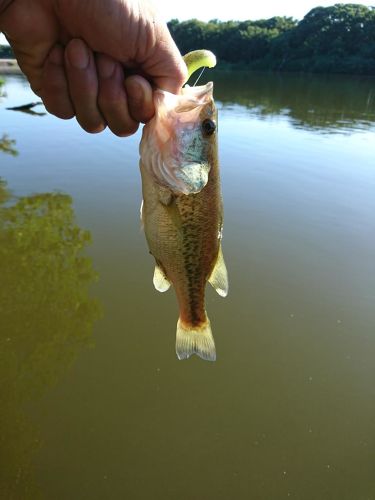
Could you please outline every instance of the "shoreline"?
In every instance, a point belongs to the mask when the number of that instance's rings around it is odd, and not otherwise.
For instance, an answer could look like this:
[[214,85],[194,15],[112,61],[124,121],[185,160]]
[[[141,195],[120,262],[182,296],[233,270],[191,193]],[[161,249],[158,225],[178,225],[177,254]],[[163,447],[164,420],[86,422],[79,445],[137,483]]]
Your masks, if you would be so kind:
[[0,59],[0,73],[1,75],[12,74],[22,74],[22,72],[16,60],[17,59]]
[[[357,73],[335,72],[325,72],[293,70],[277,69],[255,67],[249,64],[243,63],[229,63],[225,61],[221,61],[216,67],[211,69],[212,72],[218,71],[219,72],[225,72],[230,71],[239,72],[262,73],[269,73],[273,74],[277,73],[286,74],[305,74],[311,76],[327,75],[332,76],[341,76],[375,78],[375,73]],[[20,68],[16,59],[0,59],[0,75],[24,75]]]

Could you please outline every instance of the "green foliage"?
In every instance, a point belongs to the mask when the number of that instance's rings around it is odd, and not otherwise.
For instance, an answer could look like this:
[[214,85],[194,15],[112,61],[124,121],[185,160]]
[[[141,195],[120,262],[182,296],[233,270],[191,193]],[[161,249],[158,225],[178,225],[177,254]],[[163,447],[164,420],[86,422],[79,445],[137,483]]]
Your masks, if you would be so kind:
[[13,156],[18,156],[18,152],[16,148],[15,150],[15,145],[16,141],[8,137],[7,134],[3,134],[3,135],[0,139],[0,152],[1,152],[12,155]]
[[[0,153],[2,152],[6,154],[9,154],[13,156],[17,156],[18,155],[18,151],[15,147],[16,141],[12,139],[9,138],[7,134],[3,134],[0,138]],[[2,86],[4,85],[5,81],[0,78],[0,100],[5,96],[2,92]]]
[[204,23],[195,19],[183,22],[173,19],[169,24],[169,28],[181,52],[185,53],[191,50],[206,48],[215,53],[219,62],[234,63],[254,69],[261,69],[301,71],[375,74],[375,8],[352,4],[337,4],[328,8],[318,7],[313,9],[299,22],[287,17],[275,17],[266,20],[250,21],[236,21],[220,22],[216,20]]
[[13,59],[15,58],[14,53],[11,47],[7,45],[0,45],[0,59]]
[[75,224],[71,198],[67,195],[46,193],[14,199],[4,183],[0,178],[0,381],[0,426],[2,430],[0,483],[3,487],[3,498],[37,498],[37,493],[33,484],[32,460],[33,452],[38,446],[38,433],[23,415],[23,406],[26,401],[42,393],[45,388],[55,383],[81,350],[90,343],[94,323],[100,315],[99,303],[90,297],[88,291],[89,285],[97,279],[90,259],[80,254],[90,242],[90,234]]

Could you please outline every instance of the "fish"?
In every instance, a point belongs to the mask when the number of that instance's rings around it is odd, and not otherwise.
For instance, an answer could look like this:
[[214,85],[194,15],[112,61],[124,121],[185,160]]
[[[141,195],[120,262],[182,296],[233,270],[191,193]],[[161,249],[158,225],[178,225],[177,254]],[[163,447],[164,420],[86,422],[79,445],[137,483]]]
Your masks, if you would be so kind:
[[220,296],[225,297],[228,292],[228,275],[221,247],[223,228],[223,208],[218,157],[217,126],[217,112],[213,97],[213,82],[204,85],[193,87],[184,87],[178,96],[162,90],[154,90],[155,117],[144,126],[140,146],[140,167],[143,199],[141,207],[141,219],[150,253],[155,258],[154,285],[159,292],[166,292],[173,284],[179,307],[179,315],[176,334],[176,353],[179,360],[188,359],[193,353],[208,361],[216,361],[216,348],[205,306],[205,289],[208,281]]

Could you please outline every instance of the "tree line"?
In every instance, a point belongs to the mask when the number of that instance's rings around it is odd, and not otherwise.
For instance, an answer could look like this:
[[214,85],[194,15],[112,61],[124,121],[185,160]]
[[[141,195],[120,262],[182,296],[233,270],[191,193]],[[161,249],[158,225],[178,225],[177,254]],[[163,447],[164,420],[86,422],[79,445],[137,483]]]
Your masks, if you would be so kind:
[[12,50],[10,46],[6,45],[0,45],[0,59],[12,59],[15,57]]
[[[287,17],[276,17],[254,21],[226,21],[212,20],[207,23],[194,19],[180,23],[176,18],[167,23],[171,33],[182,54],[191,50],[205,48],[215,53],[221,65],[229,64],[233,66],[259,70],[300,71],[323,73],[375,74],[375,8],[354,4],[337,4],[330,7],[315,7],[300,21]],[[11,48],[7,46],[0,46],[0,58],[14,58]]]
[[275,17],[265,20],[249,21],[225,21],[212,20],[207,23],[194,19],[182,22],[174,19],[167,23],[171,33],[182,54],[191,50],[204,48],[213,51],[221,64],[225,64],[259,70],[305,71],[309,72],[328,73],[375,74],[375,8],[354,4],[337,4],[330,7],[315,7],[299,22],[289,17]]

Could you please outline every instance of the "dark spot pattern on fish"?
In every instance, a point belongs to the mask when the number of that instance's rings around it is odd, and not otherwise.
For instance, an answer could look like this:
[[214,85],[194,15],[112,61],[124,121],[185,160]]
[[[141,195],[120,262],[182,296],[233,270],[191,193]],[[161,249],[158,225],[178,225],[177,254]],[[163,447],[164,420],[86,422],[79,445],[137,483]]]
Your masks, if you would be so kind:
[[[205,308],[205,292],[206,284],[216,262],[220,243],[218,236],[221,225],[221,198],[218,166],[216,134],[212,134],[201,146],[200,157],[194,158],[194,162],[204,163],[210,166],[206,185],[202,190],[185,194],[179,189],[171,189],[172,196],[166,192],[166,188],[158,186],[149,167],[153,167],[153,148],[166,157],[172,158],[171,169],[177,167],[181,158],[185,161],[191,152],[188,147],[179,148],[178,140],[181,135],[175,135],[173,141],[167,144],[155,141],[161,129],[165,134],[181,130],[180,123],[173,122],[173,128],[168,121],[172,114],[165,119],[151,122],[145,126],[141,147],[142,167],[146,160],[145,168],[141,168],[143,197],[145,201],[145,229],[147,240],[157,259],[162,263],[169,281],[173,284],[179,304],[180,315],[176,346],[183,332],[197,332],[198,338],[205,326],[210,333]],[[195,117],[191,124],[197,119],[201,124],[204,119],[211,119],[216,112],[212,99],[201,111],[199,117]],[[199,180],[193,169],[192,182],[196,184]],[[172,155],[178,150],[178,158]],[[189,146],[186,140],[182,145]],[[198,132],[202,136],[200,126]],[[214,353],[213,341],[211,347]],[[190,144],[197,144],[196,140]],[[167,145],[172,144],[172,149]]]
[[189,321],[193,326],[198,326],[205,322],[206,318],[205,314],[204,301],[205,278],[201,263],[202,239],[203,238],[202,227],[196,224],[196,220],[200,210],[199,199],[194,195],[190,195],[188,199],[180,199],[179,211],[182,223],[181,229],[183,266],[186,279],[186,283],[187,299],[189,307]]

